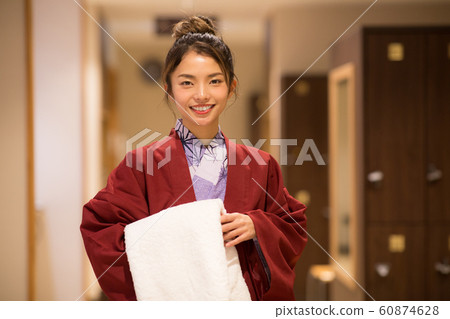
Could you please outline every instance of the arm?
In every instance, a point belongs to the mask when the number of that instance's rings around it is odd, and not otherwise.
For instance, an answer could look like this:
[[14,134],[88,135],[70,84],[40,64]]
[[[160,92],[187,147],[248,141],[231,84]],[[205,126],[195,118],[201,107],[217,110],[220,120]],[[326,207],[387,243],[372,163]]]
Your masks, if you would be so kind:
[[106,187],[84,206],[82,222],[80,228],[87,254],[89,258],[100,285],[110,300],[136,300],[132,279],[125,250],[124,239],[124,229],[126,225],[149,215],[145,192],[145,177],[143,173],[127,166],[123,160],[116,169],[110,174]]

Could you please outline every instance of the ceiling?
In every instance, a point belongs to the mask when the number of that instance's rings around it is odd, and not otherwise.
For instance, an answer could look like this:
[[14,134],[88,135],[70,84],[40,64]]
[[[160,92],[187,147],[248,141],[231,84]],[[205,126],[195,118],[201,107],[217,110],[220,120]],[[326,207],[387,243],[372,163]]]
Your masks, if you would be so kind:
[[[263,16],[272,10],[283,7],[307,5],[319,5],[336,4],[336,0],[225,0],[227,1],[219,0],[85,0],[88,4],[98,5],[107,8],[119,10],[125,13],[135,11],[143,13],[181,15],[195,13],[212,14],[248,16]],[[381,3],[406,3],[442,3],[449,2],[449,0],[377,0]],[[369,5],[376,0],[339,0],[339,4],[365,4]]]
[[[158,16],[175,17],[183,17],[195,14],[201,14],[209,16],[215,16],[219,18],[219,28],[225,38],[235,41],[258,42],[263,41],[266,18],[275,11],[288,8],[314,5],[319,6],[336,5],[336,0],[217,0],[84,0],[90,7],[100,11],[104,21],[108,24],[108,28],[115,37],[129,43],[152,39],[156,40],[154,18]],[[378,0],[378,5],[388,3],[408,4],[417,3],[448,3],[450,0]],[[349,4],[370,5],[376,0],[339,0],[339,5]]]

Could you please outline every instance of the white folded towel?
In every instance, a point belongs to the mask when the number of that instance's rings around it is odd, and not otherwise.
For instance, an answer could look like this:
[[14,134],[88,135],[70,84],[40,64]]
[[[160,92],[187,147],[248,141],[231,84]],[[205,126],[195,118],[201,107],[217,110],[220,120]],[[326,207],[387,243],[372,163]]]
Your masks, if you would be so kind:
[[125,226],[125,245],[136,294],[138,300],[251,300],[249,292],[242,274],[236,247],[224,248],[220,219],[220,213],[226,213],[221,199],[212,199],[193,202],[169,208],[158,213]]

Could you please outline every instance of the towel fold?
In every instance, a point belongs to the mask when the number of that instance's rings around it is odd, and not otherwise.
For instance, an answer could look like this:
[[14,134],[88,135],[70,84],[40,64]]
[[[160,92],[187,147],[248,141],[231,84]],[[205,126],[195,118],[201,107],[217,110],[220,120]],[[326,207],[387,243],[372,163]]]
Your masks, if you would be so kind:
[[125,245],[136,294],[138,300],[251,300],[249,292],[242,274],[236,247],[224,248],[220,219],[220,213],[226,213],[221,199],[211,199],[188,203],[166,209],[158,213],[125,226]]

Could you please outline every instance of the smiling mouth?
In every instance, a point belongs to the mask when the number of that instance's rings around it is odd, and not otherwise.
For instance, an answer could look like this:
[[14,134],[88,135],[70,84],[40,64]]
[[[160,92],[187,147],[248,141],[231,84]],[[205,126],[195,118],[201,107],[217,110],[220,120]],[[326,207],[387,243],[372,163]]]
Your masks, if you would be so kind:
[[195,112],[199,114],[205,114],[209,112],[215,105],[213,104],[209,104],[211,105],[201,105],[191,106],[190,108]]

